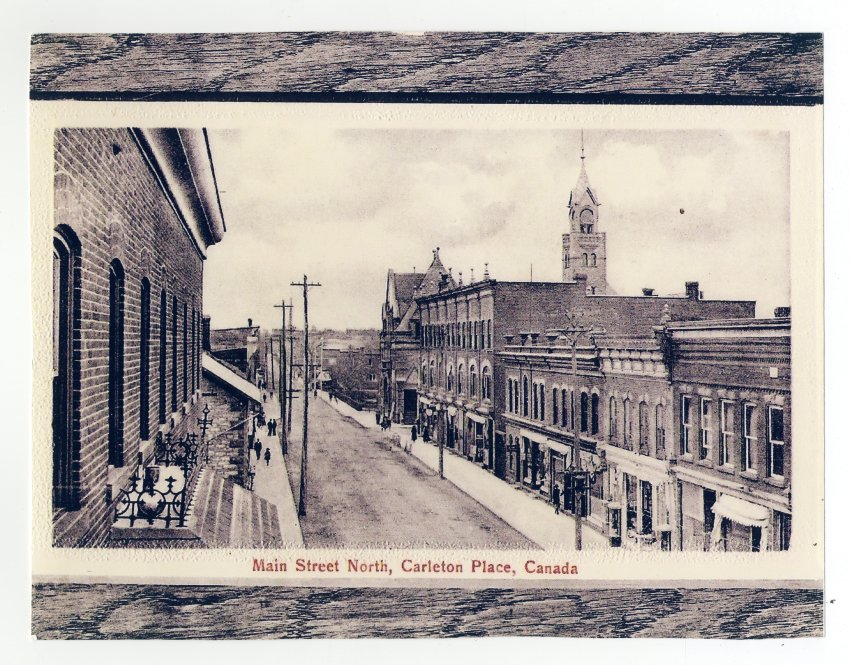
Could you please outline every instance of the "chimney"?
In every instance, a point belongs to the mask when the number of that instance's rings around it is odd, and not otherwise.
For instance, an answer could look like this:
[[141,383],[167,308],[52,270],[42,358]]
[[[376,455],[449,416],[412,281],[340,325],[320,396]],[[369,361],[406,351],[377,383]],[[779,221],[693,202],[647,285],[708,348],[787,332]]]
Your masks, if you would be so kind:
[[252,318],[248,318],[248,326],[249,328],[252,327]]
[[211,317],[208,315],[204,315],[203,320],[202,340],[202,344],[203,350],[208,352],[211,351],[210,335],[211,323]]
[[774,313],[774,318],[790,318],[791,314],[791,308],[788,306],[783,306],[775,308]]
[[652,288],[648,288],[644,287],[646,288],[642,288],[643,297],[644,296],[650,297],[651,296],[655,296],[654,289]]
[[699,288],[699,282],[695,281],[690,282],[686,282],[685,285],[686,294],[689,299],[695,300],[699,300],[701,295]]

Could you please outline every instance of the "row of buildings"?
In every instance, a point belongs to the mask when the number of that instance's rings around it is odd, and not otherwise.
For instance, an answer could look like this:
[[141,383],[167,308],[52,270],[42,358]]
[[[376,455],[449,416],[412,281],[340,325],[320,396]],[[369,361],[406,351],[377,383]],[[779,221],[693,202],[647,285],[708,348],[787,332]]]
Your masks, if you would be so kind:
[[[49,506],[37,501],[37,520],[42,509],[52,515],[53,543],[58,546],[261,546],[281,543],[276,507],[250,491],[249,444],[263,400],[253,381],[257,366],[250,336],[230,331],[215,334],[203,314],[203,267],[209,247],[221,241],[226,229],[206,130],[105,128],[57,130],[55,138],[53,258],[52,463],[37,468],[52,468],[52,500]],[[217,338],[223,360],[212,355],[211,337]]]
[[[551,501],[555,484],[563,491],[575,470],[588,471],[589,487],[578,495],[579,507],[590,526],[607,535],[612,546],[638,549],[759,551],[788,549],[791,530],[791,474],[790,309],[778,308],[774,319],[755,319],[755,301],[705,300],[697,282],[686,282],[683,295],[659,296],[650,288],[638,296],[617,296],[606,281],[606,233],[598,231],[598,201],[589,183],[582,154],[582,170],[569,202],[570,231],[562,236],[563,282],[511,282],[492,279],[486,270],[481,280],[462,284],[443,265],[437,249],[426,273],[388,273],[381,334],[382,381],[379,410],[395,422],[428,424],[434,442],[503,479]],[[573,501],[571,492],[561,492],[562,501]]]

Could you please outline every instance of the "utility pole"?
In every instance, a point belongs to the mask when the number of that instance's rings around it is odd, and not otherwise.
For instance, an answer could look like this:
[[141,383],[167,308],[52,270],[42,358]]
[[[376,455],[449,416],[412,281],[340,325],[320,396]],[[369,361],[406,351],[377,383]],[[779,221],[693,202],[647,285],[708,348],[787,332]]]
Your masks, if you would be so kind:
[[304,397],[303,416],[302,448],[298,516],[306,516],[306,491],[308,447],[308,417],[309,387],[307,383],[307,368],[309,364],[309,345],[308,300],[307,293],[310,286],[321,286],[321,283],[308,283],[306,274],[301,283],[293,282],[290,286],[300,286],[303,290],[304,334],[304,388],[303,393]]
[[[559,331],[567,340],[571,346],[572,358],[572,370],[573,386],[571,400],[571,414],[573,434],[571,467],[577,474],[581,474],[581,466],[579,429],[579,421],[577,417],[578,403],[581,393],[577,391],[578,382],[577,375],[577,345],[581,335],[592,329],[579,325],[579,321],[573,313],[569,313],[567,317],[568,327]],[[573,500],[575,527],[575,545],[577,550],[582,550],[582,515],[584,495],[587,490],[582,488],[581,496],[576,492],[572,492]],[[582,482],[581,487],[586,489],[586,482]],[[565,473],[565,486],[567,478]],[[574,488],[579,486],[574,483]]]
[[291,297],[289,306],[290,310],[289,340],[289,356],[291,360],[288,369],[288,382],[289,390],[287,394],[288,403],[287,410],[287,421],[284,425],[288,435],[291,431],[292,419],[292,415],[293,383],[293,376],[294,354],[293,349],[294,329],[292,312],[294,311]]
[[267,353],[270,357],[271,365],[270,382],[273,387],[275,382],[274,379],[274,339],[273,334],[269,341],[267,347]]
[[[292,305],[287,305],[283,299],[280,304],[273,307],[282,309],[282,320],[281,335],[279,339],[279,355],[280,359],[279,366],[280,370],[279,374],[278,389],[278,393],[280,405],[280,436],[281,446],[283,454],[288,454],[288,431],[286,427],[287,419],[287,407],[291,408],[291,384],[287,385],[287,364],[291,364],[291,360],[287,358],[285,334],[286,334],[286,309],[292,307]],[[290,311],[290,327],[292,317]],[[272,352],[272,368],[274,355]]]

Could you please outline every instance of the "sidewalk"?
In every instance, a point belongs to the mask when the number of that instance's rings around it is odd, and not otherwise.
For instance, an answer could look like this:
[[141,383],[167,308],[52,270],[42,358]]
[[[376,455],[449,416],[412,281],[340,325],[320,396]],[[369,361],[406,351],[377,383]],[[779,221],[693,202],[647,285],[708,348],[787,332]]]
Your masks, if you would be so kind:
[[[544,549],[575,549],[575,527],[573,518],[565,514],[556,515],[551,503],[536,498],[520,488],[510,485],[486,470],[446,449],[444,453],[444,477],[459,489],[490,510],[512,527]],[[319,392],[319,396],[340,413],[353,419],[365,428],[379,430],[372,412],[359,412],[343,402],[330,401],[325,393]],[[432,470],[437,471],[439,463],[439,450],[437,446],[418,439],[413,445],[412,454]],[[584,549],[608,549],[609,545],[607,538],[593,529],[585,521],[582,532]],[[410,426],[393,425],[384,436],[399,435],[402,446],[410,442]]]
[[[255,473],[253,489],[254,493],[277,506],[282,537],[285,544],[303,548],[304,543],[295,503],[292,493],[287,470],[281,451],[279,438],[275,436],[268,436],[266,427],[257,427],[257,436],[263,447],[259,461],[252,450],[251,455],[252,469]],[[264,405],[264,410],[268,417],[273,418],[278,417],[280,407],[277,399],[270,399]],[[271,451],[271,459],[267,466],[264,457],[266,448]]]

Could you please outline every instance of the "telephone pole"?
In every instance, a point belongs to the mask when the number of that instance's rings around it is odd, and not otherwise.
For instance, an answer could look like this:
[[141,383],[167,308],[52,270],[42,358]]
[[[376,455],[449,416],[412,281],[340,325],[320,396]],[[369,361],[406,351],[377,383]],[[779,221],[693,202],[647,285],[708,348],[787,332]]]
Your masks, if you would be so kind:
[[309,364],[309,348],[308,297],[308,287],[322,286],[320,283],[308,283],[306,274],[301,282],[293,282],[290,286],[300,286],[303,290],[304,334],[304,388],[303,393],[304,399],[303,416],[302,448],[298,516],[306,516],[306,491],[308,447],[308,418],[309,386],[307,382],[307,368]]
[[[287,305],[283,299],[280,304],[273,306],[282,310],[282,320],[281,335],[279,339],[279,355],[280,359],[279,366],[280,370],[279,374],[278,391],[280,406],[280,436],[281,446],[283,454],[288,454],[288,431],[286,427],[287,419],[287,406],[291,409],[291,395],[290,390],[292,386],[287,384],[287,364],[291,364],[291,360],[287,358],[286,343],[286,309],[292,307],[292,305]],[[272,351],[272,368],[274,355]],[[290,311],[290,327],[292,317]]]
[[289,390],[287,394],[288,403],[287,410],[287,421],[284,425],[286,429],[287,433],[291,432],[292,419],[293,379],[293,374],[294,356],[293,347],[294,331],[293,318],[292,314],[293,310],[292,298],[291,297],[289,306],[290,310],[289,340],[289,356],[291,360],[288,369],[288,380]]

